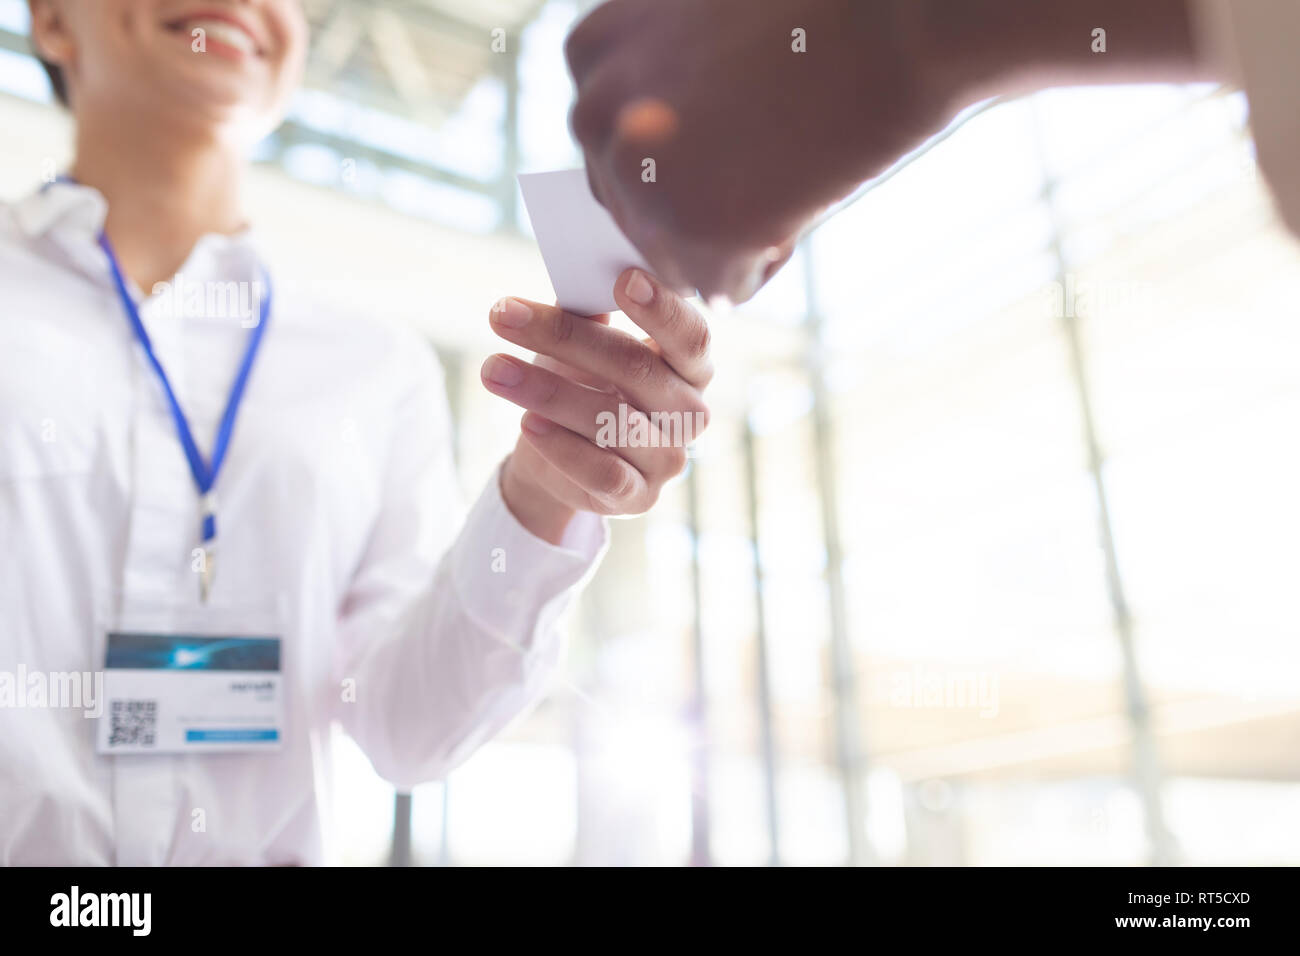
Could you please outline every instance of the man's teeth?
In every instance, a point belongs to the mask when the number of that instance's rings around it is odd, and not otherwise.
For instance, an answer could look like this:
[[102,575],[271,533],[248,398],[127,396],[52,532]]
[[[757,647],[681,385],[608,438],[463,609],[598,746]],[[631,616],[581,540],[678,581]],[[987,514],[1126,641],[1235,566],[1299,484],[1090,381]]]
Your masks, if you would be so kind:
[[190,22],[191,32],[198,29],[203,30],[205,34],[213,39],[251,55],[256,53],[256,45],[251,37],[242,30],[228,23],[221,21],[200,19]]

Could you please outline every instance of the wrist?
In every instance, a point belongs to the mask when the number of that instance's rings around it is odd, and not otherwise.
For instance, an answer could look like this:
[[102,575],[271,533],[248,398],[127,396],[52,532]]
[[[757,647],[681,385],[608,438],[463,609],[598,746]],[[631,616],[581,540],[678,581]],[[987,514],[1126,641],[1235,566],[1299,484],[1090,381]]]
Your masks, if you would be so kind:
[[[978,21],[962,9],[967,0],[826,0],[839,10],[838,24],[847,53],[843,71],[848,88],[836,88],[845,103],[865,103],[866,121],[844,123],[842,111],[834,123],[834,154],[851,157],[850,177],[853,186],[882,172],[891,163],[945,127],[956,114],[979,98],[975,90],[989,84],[982,38],[976,38],[967,27]],[[969,0],[972,6],[982,6],[982,0]]]
[[927,104],[931,111],[953,115],[965,106],[965,90],[973,84],[977,65],[983,63],[982,40],[973,35],[972,29],[979,19],[962,4],[953,5],[947,0],[897,0],[891,4],[889,29],[895,35],[901,52],[899,77],[911,77],[916,88],[914,98]]
[[507,457],[500,471],[499,488],[507,508],[515,518],[530,534],[553,545],[560,545],[569,524],[576,514],[576,510],[555,498],[520,465],[520,458],[517,452]]
[[1033,7],[1051,8],[1057,0],[919,0],[912,8],[908,25],[917,57],[926,78],[929,95],[949,117],[984,98],[1020,92],[1022,78],[1032,73],[1040,55],[1033,47],[1042,41],[1034,38],[1045,29]]

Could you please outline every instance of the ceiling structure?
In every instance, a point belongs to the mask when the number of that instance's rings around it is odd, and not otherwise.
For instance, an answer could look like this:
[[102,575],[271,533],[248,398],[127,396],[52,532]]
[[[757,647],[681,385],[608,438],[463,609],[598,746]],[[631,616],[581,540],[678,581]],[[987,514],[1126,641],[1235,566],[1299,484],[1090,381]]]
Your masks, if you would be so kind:
[[[546,0],[304,0],[304,7],[313,30],[305,84],[310,88],[333,93],[377,109],[435,125],[455,110],[468,91],[483,75],[501,71],[517,50],[519,33],[535,16]],[[493,40],[505,39],[505,59],[499,42]]]

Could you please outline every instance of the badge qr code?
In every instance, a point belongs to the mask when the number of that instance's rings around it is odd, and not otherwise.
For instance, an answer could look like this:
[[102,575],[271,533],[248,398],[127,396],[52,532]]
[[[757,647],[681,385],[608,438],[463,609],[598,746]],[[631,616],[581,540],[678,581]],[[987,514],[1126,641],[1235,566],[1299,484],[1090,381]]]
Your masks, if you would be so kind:
[[110,706],[111,723],[109,741],[109,746],[135,746],[150,747],[155,745],[157,728],[157,700],[113,700]]

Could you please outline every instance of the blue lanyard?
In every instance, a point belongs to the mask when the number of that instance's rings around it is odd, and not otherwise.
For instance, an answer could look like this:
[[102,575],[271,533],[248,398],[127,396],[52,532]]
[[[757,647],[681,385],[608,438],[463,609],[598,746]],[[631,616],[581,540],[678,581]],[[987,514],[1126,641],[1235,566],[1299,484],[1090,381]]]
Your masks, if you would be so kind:
[[106,233],[101,233],[99,243],[107,256],[115,286],[131,326],[162,386],[195,484],[201,497],[202,509],[201,535],[205,545],[216,538],[215,504],[212,493],[229,445],[238,411],[256,355],[267,327],[271,305],[271,289],[269,278],[263,273],[266,293],[262,300],[259,322],[250,333],[248,345],[236,375],[225,410],[219,425],[210,463],[204,460],[193,437],[193,433],[162,365],[156,355],[135,303],[127,289],[120,266]]

